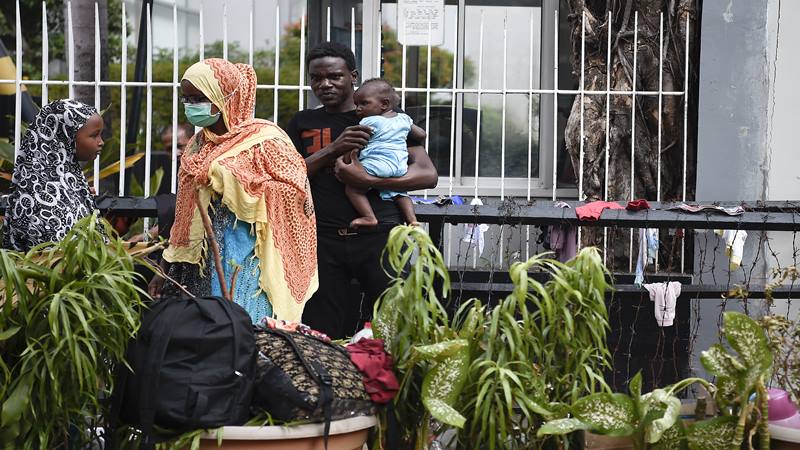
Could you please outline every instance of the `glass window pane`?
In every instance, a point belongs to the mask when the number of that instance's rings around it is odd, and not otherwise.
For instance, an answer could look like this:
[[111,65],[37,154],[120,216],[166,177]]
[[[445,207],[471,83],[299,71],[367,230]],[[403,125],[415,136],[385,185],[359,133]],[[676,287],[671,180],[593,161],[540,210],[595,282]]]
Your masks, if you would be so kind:
[[[531,84],[534,89],[539,88],[539,81],[541,54],[540,50],[542,9],[537,6],[524,7],[520,6],[471,6],[468,1],[465,14],[466,30],[471,30],[465,34],[465,88],[478,88],[478,67],[480,60],[480,41],[481,17],[483,17],[483,51],[481,87],[485,89],[501,89],[503,85],[504,67],[508,89],[527,89]],[[503,36],[504,24],[506,29],[506,65],[503,64]],[[530,41],[531,29],[533,29],[533,70],[531,70],[531,48]],[[531,4],[539,4],[533,0]]]

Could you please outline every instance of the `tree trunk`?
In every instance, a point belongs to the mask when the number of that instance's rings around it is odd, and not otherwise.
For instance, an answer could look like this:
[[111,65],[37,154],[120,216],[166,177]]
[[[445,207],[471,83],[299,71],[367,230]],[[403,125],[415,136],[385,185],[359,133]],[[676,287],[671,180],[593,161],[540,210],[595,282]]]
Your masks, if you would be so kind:
[[[79,81],[95,81],[95,3],[97,3],[101,45],[100,62],[100,70],[101,80],[108,80],[108,65],[109,61],[107,45],[108,39],[108,0],[72,0],[72,17],[73,25],[72,30],[74,37],[74,80]],[[75,98],[93,106],[95,102],[94,86],[75,86]],[[108,88],[101,88],[100,109],[108,107]],[[110,124],[108,118],[104,118],[107,128]]]
[[[605,91],[606,73],[610,73],[611,91],[632,91],[634,76],[634,14],[638,11],[638,41],[635,79],[637,91],[659,91],[659,27],[660,13],[664,14],[663,55],[663,91],[684,91],[686,22],[688,16],[690,37],[690,66],[689,83],[690,117],[688,134],[686,184],[684,193],[684,96],[662,96],[662,107],[659,113],[658,96],[636,96],[634,114],[632,114],[632,97],[628,95],[610,95],[609,130],[608,175],[605,170],[606,150],[606,95],[584,95],[583,102],[583,195],[586,200],[608,199],[622,201],[634,198],[667,201],[693,198],[695,159],[693,105],[692,87],[696,78],[698,40],[697,17],[700,0],[568,0],[574,74],[580,80],[583,17],[585,28],[584,89]],[[580,173],[581,99],[579,94],[575,99],[565,129],[566,144],[576,175]],[[586,229],[584,244],[602,244],[602,229]],[[609,71],[607,57],[609,29],[611,33],[611,62]],[[634,158],[631,162],[631,139],[635,142]],[[661,147],[658,143],[659,115],[661,131]],[[631,192],[631,164],[633,164],[633,192]],[[632,123],[635,119],[635,136],[632,136]],[[661,155],[659,189],[659,151]]]

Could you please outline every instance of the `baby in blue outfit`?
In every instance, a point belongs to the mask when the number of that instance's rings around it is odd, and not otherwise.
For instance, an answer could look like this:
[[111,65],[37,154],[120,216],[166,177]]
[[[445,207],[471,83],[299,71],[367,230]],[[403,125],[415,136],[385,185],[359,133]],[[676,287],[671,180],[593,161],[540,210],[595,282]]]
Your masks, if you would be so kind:
[[[383,79],[372,79],[364,82],[354,94],[357,115],[362,118],[359,124],[370,127],[373,132],[368,144],[359,152],[359,160],[368,174],[381,178],[399,177],[406,174],[408,167],[408,151],[406,141],[408,136],[420,141],[425,140],[425,131],[413,124],[412,120],[408,115],[394,111],[398,97],[393,87]],[[351,222],[351,228],[374,226],[379,223],[366,196],[366,191],[347,185],[345,193],[360,216]],[[408,195],[404,192],[380,191],[383,200],[393,200],[408,224],[417,225],[413,204]]]

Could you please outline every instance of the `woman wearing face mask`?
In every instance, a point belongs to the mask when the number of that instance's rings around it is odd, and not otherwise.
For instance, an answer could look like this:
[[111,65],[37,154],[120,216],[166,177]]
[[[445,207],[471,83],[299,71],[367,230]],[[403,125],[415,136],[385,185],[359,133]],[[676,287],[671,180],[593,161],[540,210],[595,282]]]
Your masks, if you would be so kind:
[[[208,249],[200,209],[208,212],[215,237],[219,245],[226,286],[230,286],[233,276],[237,272],[233,300],[245,308],[255,324],[265,315],[298,322],[305,302],[317,288],[315,220],[305,164],[286,134],[272,122],[253,118],[256,92],[256,73],[248,64],[234,64],[221,59],[207,59],[191,66],[182,77],[181,88],[186,117],[193,125],[204,128],[190,140],[181,158],[175,219],[164,259],[170,265],[168,277],[180,283],[195,296],[221,295],[222,289],[214,268],[214,257]],[[157,276],[150,286],[151,296],[159,298],[163,287],[166,293],[178,293]]]
[[93,213],[96,208],[95,202],[79,162],[92,161],[101,153],[104,142],[101,135],[105,125],[95,108],[74,100],[67,99],[55,101],[44,106],[29,126],[21,142],[15,165],[5,219],[6,224],[3,247],[14,251],[27,251],[38,244],[61,241],[78,220]]

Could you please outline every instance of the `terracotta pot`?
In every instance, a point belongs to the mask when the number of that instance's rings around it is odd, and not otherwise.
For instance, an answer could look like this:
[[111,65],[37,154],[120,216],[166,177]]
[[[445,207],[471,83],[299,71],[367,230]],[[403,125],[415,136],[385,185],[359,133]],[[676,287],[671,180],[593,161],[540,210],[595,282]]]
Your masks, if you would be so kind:
[[[222,431],[222,445],[218,447],[216,433],[205,434],[201,439],[200,450],[324,450],[323,424],[306,424],[308,425],[255,427],[233,426],[224,427]],[[373,416],[348,418],[331,422],[327,450],[361,450],[367,441],[369,430],[377,424],[377,419]]]

